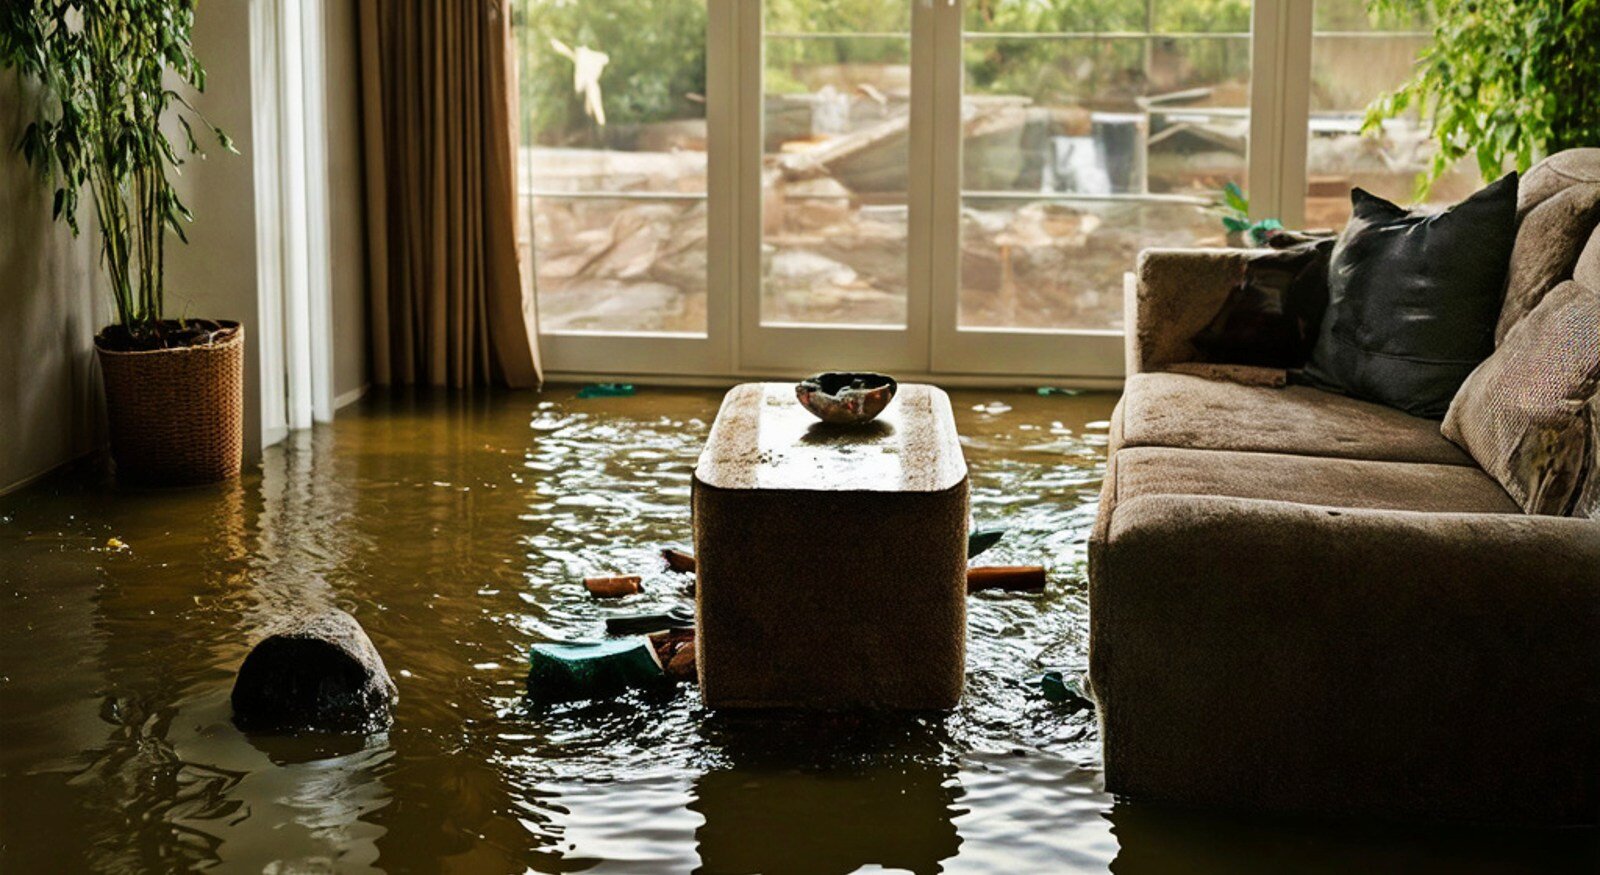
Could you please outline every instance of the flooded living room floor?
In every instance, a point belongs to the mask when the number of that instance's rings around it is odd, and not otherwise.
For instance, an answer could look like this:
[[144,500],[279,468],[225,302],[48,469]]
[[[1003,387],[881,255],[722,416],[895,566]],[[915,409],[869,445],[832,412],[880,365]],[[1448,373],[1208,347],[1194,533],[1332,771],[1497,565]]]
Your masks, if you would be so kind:
[[[543,640],[600,636],[607,614],[685,604],[684,577],[665,571],[656,551],[689,544],[689,478],[722,392],[644,388],[635,397],[576,399],[573,386],[540,393],[487,393],[474,398],[376,396],[278,447],[236,484],[172,491],[119,490],[98,468],[69,473],[0,500],[0,872],[264,871],[845,873],[860,869],[923,872],[1594,872],[1600,853],[1592,833],[1311,822],[1175,810],[1115,800],[1102,791],[1093,716],[1046,702],[1036,680],[1045,667],[1082,667],[1086,642],[1085,540],[1095,513],[1113,396],[966,390],[952,392],[970,471],[974,520],[1010,529],[979,564],[1045,564],[1050,584],[1043,596],[985,592],[970,598],[967,693],[952,714],[891,717],[754,717],[708,712],[694,689],[537,709],[522,702],[529,645]],[[392,729],[367,738],[245,736],[230,721],[231,680],[256,631],[283,611],[337,605],[362,621],[401,692]],[[578,579],[587,574],[643,572],[645,592],[617,605],[590,600]]]

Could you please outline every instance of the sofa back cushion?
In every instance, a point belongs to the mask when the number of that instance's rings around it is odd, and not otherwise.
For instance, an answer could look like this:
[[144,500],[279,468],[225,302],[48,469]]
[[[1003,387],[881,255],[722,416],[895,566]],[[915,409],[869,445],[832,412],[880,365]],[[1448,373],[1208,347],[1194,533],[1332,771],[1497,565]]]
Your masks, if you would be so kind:
[[1442,425],[1444,435],[1462,447],[1531,514],[1600,516],[1600,507],[1591,506],[1600,491],[1600,472],[1595,471],[1600,454],[1600,403],[1595,399],[1600,382],[1600,292],[1570,279],[1555,288],[1526,316],[1513,326],[1502,345],[1470,375],[1451,405]]
[[[1510,328],[1531,311],[1548,292],[1565,279],[1573,278],[1579,257],[1600,222],[1600,147],[1566,150],[1535,165],[1522,179],[1518,199],[1518,229],[1512,253],[1505,297],[1496,331],[1496,342],[1503,341]],[[1595,282],[1588,282],[1589,288],[1600,288]]]
[[1352,192],[1353,214],[1332,251],[1329,273],[1329,302],[1305,376],[1313,385],[1392,406],[1421,417],[1442,417],[1465,377],[1492,351],[1514,236],[1518,176],[1514,172],[1443,212],[1409,211],[1357,188]]

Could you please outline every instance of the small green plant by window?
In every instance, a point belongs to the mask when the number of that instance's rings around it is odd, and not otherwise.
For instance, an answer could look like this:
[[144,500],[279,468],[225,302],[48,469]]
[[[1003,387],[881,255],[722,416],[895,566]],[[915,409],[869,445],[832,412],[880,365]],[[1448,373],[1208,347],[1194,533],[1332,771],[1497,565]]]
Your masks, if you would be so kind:
[[1242,189],[1231,180],[1224,187],[1214,210],[1220,214],[1223,226],[1228,233],[1230,243],[1237,245],[1265,246],[1269,237],[1275,232],[1282,231],[1284,226],[1276,219],[1252,220],[1249,216],[1249,201]]

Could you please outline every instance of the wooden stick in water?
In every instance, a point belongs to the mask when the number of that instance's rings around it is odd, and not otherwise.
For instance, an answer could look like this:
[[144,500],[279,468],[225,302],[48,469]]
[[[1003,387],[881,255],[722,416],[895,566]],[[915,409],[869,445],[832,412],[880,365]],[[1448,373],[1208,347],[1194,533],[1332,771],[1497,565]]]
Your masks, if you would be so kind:
[[992,566],[990,567],[970,567],[967,572],[967,587],[969,593],[986,590],[998,590],[1018,592],[1041,592],[1045,589],[1046,581],[1045,569],[1041,566]]
[[619,598],[629,595],[636,594],[642,591],[641,577],[637,575],[623,575],[619,576],[592,577],[583,579],[584,586],[592,597],[604,599]]

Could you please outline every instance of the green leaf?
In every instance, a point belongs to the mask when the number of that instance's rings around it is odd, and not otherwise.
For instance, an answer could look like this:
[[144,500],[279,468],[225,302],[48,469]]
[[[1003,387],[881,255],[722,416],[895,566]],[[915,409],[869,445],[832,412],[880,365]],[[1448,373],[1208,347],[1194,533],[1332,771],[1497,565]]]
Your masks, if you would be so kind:
[[1224,186],[1223,191],[1224,201],[1227,206],[1241,213],[1249,213],[1249,202],[1240,187],[1234,181],[1228,181]]

